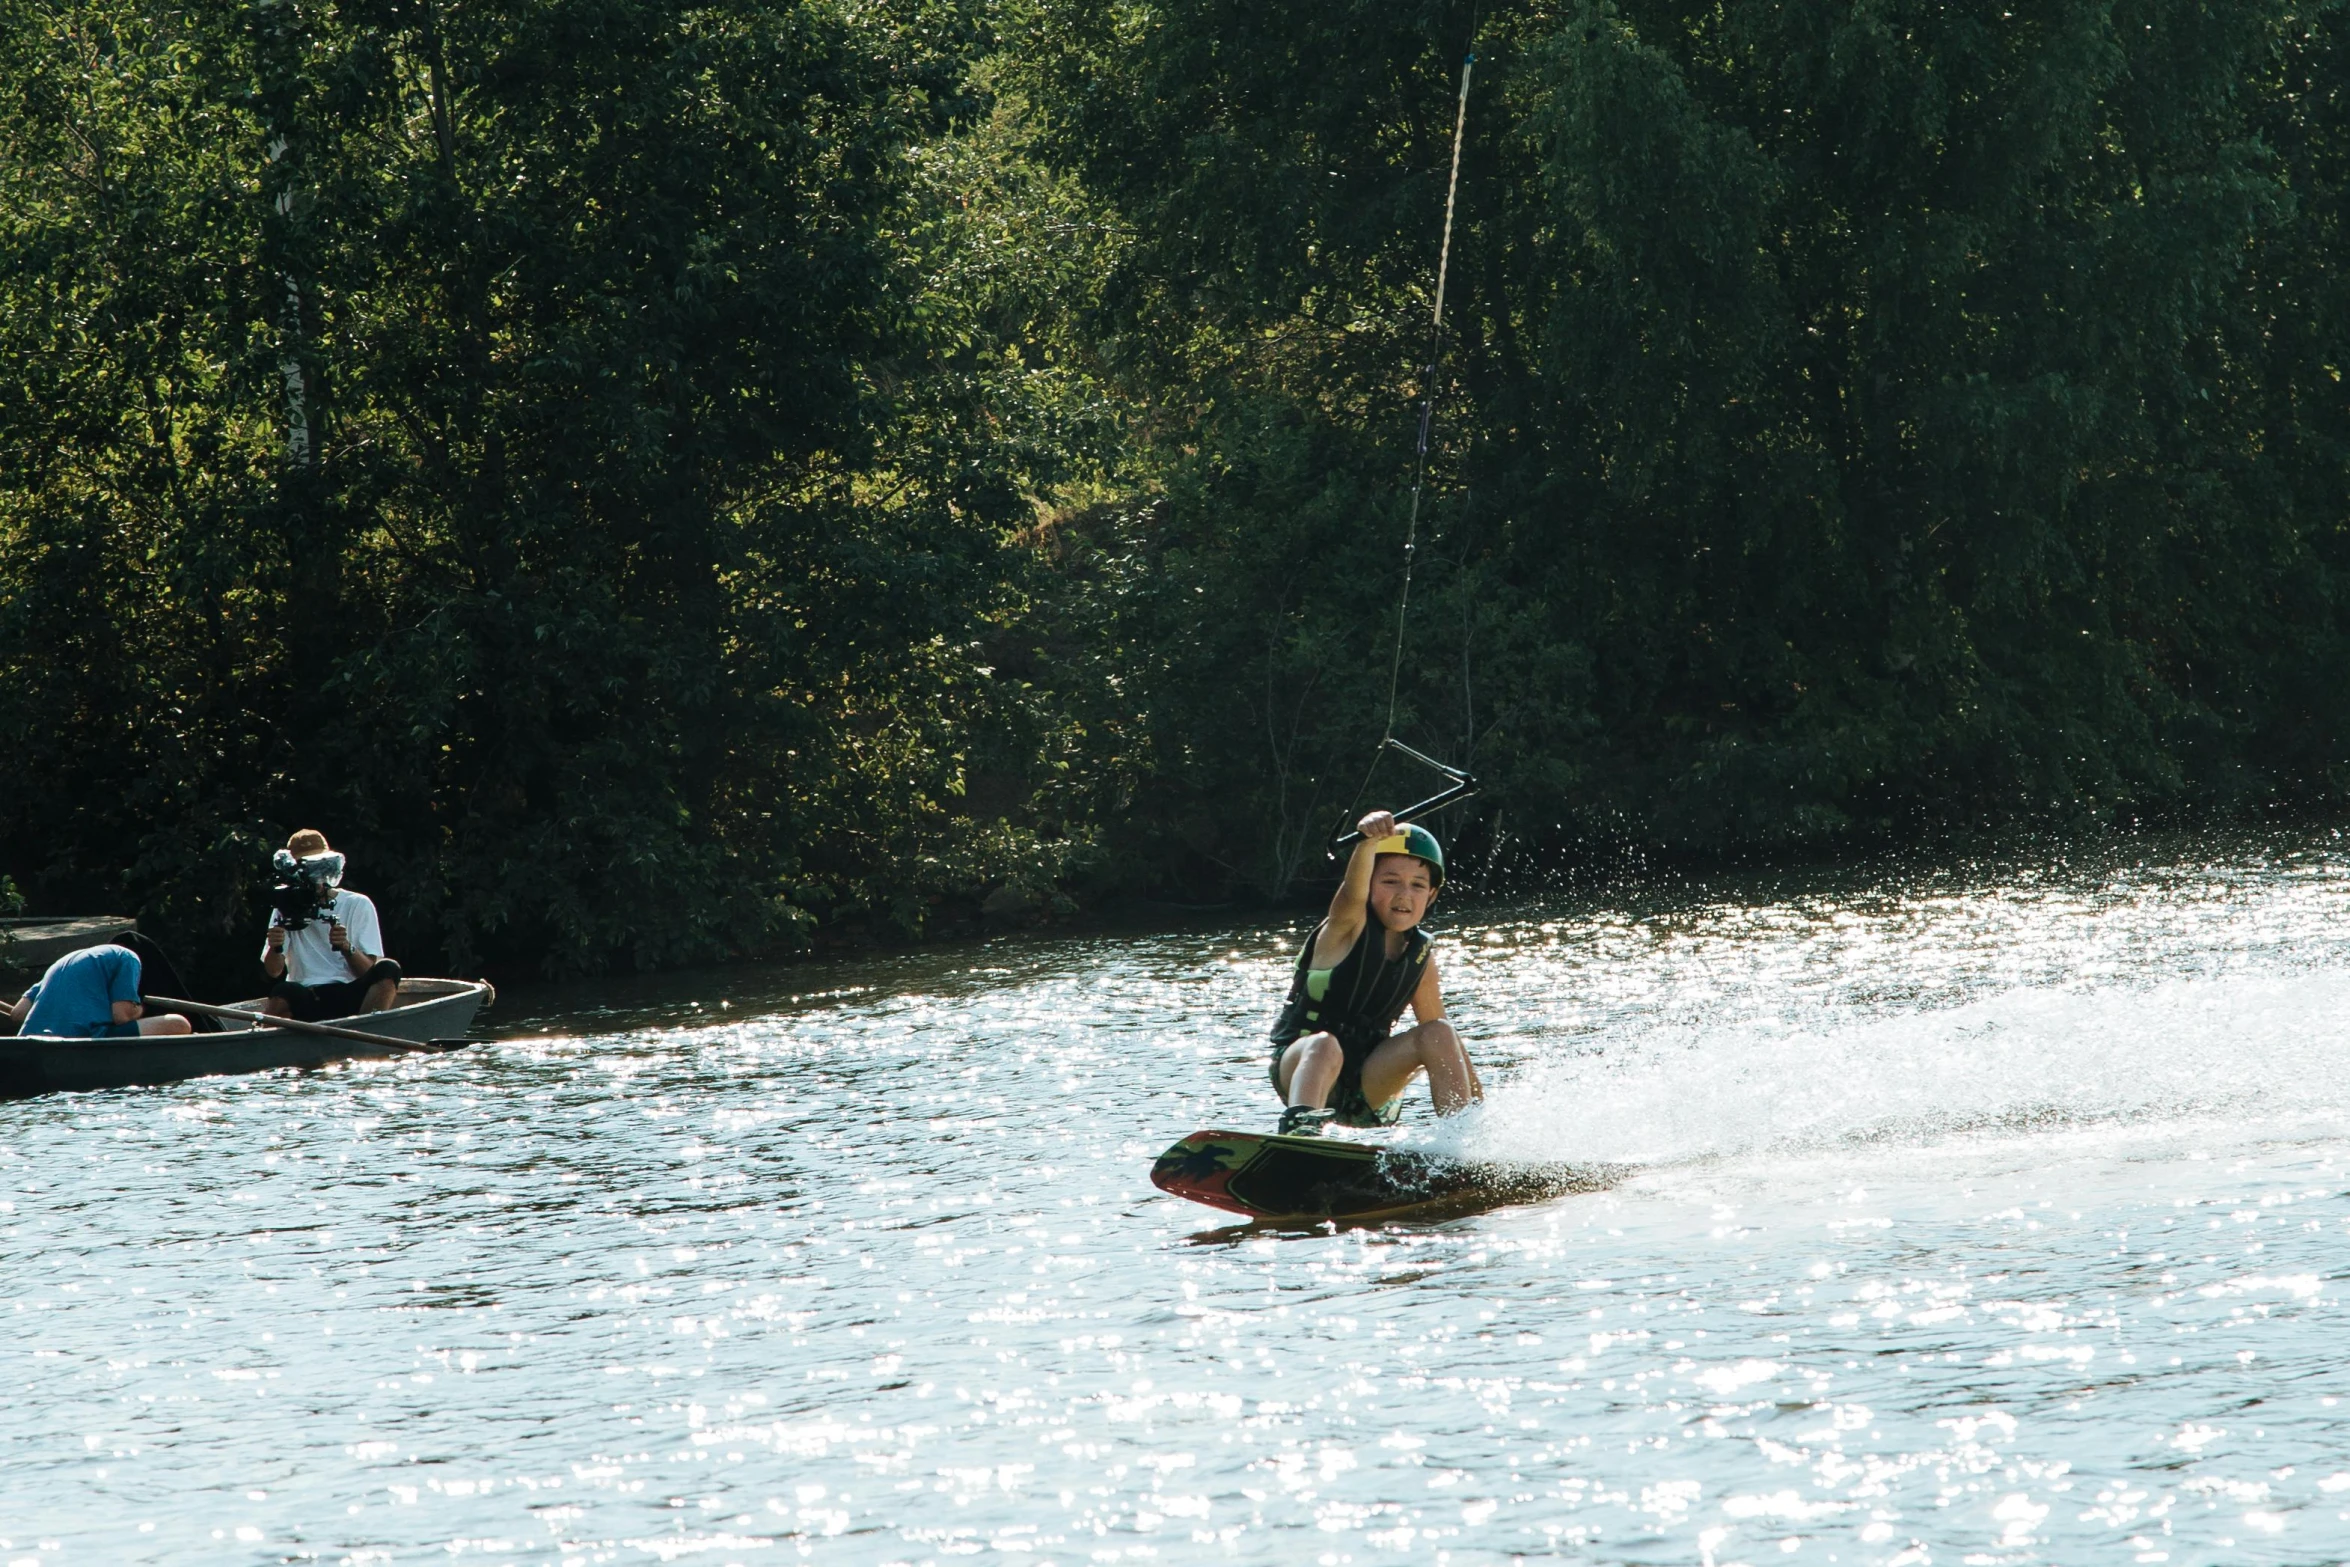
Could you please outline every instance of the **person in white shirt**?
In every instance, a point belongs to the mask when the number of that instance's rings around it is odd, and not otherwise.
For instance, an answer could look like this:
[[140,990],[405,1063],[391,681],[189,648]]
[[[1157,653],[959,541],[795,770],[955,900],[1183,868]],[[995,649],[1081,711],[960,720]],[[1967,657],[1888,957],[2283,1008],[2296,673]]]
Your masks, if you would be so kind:
[[307,828],[291,835],[286,847],[310,879],[332,892],[320,898],[315,916],[290,929],[283,909],[273,909],[260,960],[273,985],[261,1005],[268,1013],[319,1022],[384,1009],[396,1003],[401,971],[397,963],[382,955],[383,944],[376,909],[369,897],[340,887],[345,857],[332,851],[323,833]]

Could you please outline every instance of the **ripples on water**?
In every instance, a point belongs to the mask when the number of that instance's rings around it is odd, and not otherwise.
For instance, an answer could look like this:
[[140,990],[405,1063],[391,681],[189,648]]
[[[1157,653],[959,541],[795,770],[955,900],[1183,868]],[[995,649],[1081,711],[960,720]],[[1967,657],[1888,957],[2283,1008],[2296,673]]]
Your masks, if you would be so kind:
[[1417,1090],[1406,1138],[1495,1156],[1627,1160],[1643,1170],[1616,1190],[1442,1223],[1277,1234],[1230,1227],[1147,1186],[1150,1155],[1193,1125],[1270,1123],[1258,1040],[1286,977],[1295,928],[1044,942],[541,999],[532,1037],[453,1058],[0,1105],[0,1264],[11,1328],[0,1562],[927,1562],[990,1551],[1033,1562],[2309,1562],[2350,1552],[2350,1434],[2340,1340],[2350,1228],[2350,845],[2325,837],[2167,851],[2166,862],[1919,882],[1909,891],[1738,889],[1651,912],[1517,908],[1455,919],[1442,952],[1451,999],[1496,1092],[1483,1113],[1431,1127]]

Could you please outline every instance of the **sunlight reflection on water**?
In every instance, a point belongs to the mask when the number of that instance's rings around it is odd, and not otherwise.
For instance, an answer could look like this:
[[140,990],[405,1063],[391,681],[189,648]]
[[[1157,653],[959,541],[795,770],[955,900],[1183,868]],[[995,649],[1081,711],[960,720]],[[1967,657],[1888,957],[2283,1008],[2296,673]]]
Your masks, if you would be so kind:
[[0,1240],[18,1364],[0,1419],[14,1463],[0,1561],[927,1562],[989,1549],[1047,1561],[2304,1562],[2350,1549],[2341,1255],[2350,1236],[2350,983],[2350,852],[2323,836],[1882,888],[1741,884],[1653,909],[1512,907],[1466,914],[1445,928],[1447,989],[1497,1091],[1484,1112],[1434,1127],[1416,1094],[1404,1139],[1515,1157],[1623,1158],[1645,1167],[1618,1189],[1436,1224],[1277,1233],[1232,1226],[1147,1186],[1149,1157],[1193,1125],[1268,1123],[1260,1046],[1296,927],[1004,943],[921,957],[603,987],[500,1027],[537,1036],[453,1058],[0,1105]]

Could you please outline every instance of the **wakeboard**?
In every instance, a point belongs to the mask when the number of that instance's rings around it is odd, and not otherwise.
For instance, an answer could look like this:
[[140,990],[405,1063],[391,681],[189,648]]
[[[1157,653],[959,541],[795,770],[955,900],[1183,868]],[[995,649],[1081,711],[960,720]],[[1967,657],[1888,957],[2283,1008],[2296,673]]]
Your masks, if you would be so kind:
[[1162,1191],[1210,1206],[1259,1219],[1323,1219],[1371,1217],[1426,1207],[1484,1207],[1541,1199],[1611,1186],[1623,1173],[1612,1168],[1468,1161],[1334,1138],[1203,1130],[1181,1139],[1155,1161],[1150,1178]]

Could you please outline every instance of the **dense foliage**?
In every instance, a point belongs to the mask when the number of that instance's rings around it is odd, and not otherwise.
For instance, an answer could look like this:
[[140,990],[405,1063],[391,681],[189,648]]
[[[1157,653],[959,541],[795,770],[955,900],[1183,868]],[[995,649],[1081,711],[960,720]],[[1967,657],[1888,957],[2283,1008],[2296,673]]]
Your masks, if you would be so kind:
[[1008,536],[1067,459],[1014,340],[983,319],[1018,289],[948,260],[967,247],[955,137],[979,121],[973,19],[948,5],[670,4],[657,0],[144,6],[26,0],[8,7],[4,303],[4,618],[10,867],[48,902],[141,905],[171,931],[247,941],[267,847],[294,823],[318,824],[353,855],[353,884],[388,895],[394,938],[465,964],[497,950],[567,965],[664,961],[773,944],[823,917],[919,922],[925,899],[1038,864],[1034,828],[975,832],[956,820],[967,771],[1007,744],[1025,761],[1051,742],[1052,719],[983,695],[977,638],[1009,602]]
[[[2330,3],[2056,0],[2004,10],[1899,0],[1264,6],[1225,0],[507,0],[0,1],[0,705],[0,864],[42,909],[125,907],[227,961],[249,945],[267,846],[296,824],[326,828],[382,902],[400,956],[566,968],[664,963],[1045,907],[1063,893],[1282,894],[1311,871],[1385,729],[1420,400],[1435,404],[1394,732],[1481,775],[1479,862],[1606,839],[1712,852],[1895,837],[1931,822],[2098,819],[2336,801],[2350,782],[2343,571],[2350,546],[2347,19]],[[1476,49],[1442,349],[1430,378],[1429,318],[1462,52]],[[1369,786],[1391,800],[1427,782],[1389,761]]]
[[[1487,776],[1491,808],[1538,842],[1612,837],[1710,850],[1909,831],[1925,821],[2133,815],[2339,795],[2344,744],[2342,574],[2350,500],[2342,202],[2349,103],[2342,12],[2332,5],[2066,0],[2008,10],[1889,0],[1623,1],[1482,9],[1438,400],[1435,536],[1423,545],[1404,696],[1404,735]],[[1144,641],[1172,651],[1148,702],[1161,739],[1248,791],[1215,818],[1241,862],[1276,884],[1291,867],[1267,824],[1318,821],[1346,799],[1385,718],[1380,644],[1396,595],[1411,433],[1451,124],[1447,77],[1474,8],[1203,3],[1057,10],[1035,59],[1054,152],[1133,228],[1102,333],[1147,388],[1182,387],[1162,521],[1110,548],[1150,552],[1162,585]],[[1191,593],[1218,609],[1184,642]]]

